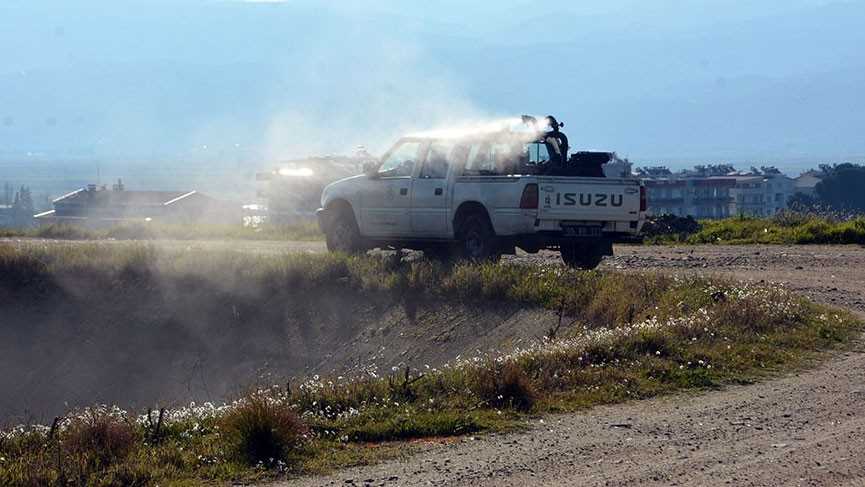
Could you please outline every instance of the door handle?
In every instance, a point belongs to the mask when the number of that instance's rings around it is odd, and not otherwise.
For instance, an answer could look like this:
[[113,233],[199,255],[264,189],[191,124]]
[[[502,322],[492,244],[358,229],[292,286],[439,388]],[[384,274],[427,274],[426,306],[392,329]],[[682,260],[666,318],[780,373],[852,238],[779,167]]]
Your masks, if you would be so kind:
[[435,188],[434,194],[437,195],[442,195],[443,193],[443,189],[441,188]]
[[408,193],[408,188],[400,188],[400,195],[407,195]]

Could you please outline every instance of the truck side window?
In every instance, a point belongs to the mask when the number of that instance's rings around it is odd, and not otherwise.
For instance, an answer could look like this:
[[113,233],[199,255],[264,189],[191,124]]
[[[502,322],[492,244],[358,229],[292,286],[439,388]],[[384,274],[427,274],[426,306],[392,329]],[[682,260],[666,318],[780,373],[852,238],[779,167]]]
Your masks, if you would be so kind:
[[491,155],[491,160],[493,165],[492,170],[495,174],[499,175],[514,174],[517,170],[521,161],[520,152],[521,146],[508,143],[496,143],[491,145],[490,149]]
[[421,146],[420,142],[409,141],[401,143],[390,152],[385,158],[378,171],[381,177],[411,177],[418,159],[419,150]]
[[500,175],[515,174],[519,169],[520,165],[526,162],[527,155],[522,145],[504,142],[486,142],[473,144],[469,150],[464,175]]
[[455,147],[452,143],[438,142],[433,142],[428,150],[426,159],[421,170],[420,178],[446,178],[449,167],[454,161],[456,153]]
[[538,142],[527,144],[529,159],[528,163],[533,164],[544,164],[550,160],[549,154],[547,148],[545,144]]
[[464,173],[466,175],[487,175],[495,173],[495,166],[490,143],[474,143],[469,147]]

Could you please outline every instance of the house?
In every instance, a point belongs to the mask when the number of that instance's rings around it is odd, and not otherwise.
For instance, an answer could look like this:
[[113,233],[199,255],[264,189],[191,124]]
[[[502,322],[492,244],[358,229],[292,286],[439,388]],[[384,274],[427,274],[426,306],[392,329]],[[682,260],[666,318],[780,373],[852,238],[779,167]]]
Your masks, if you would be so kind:
[[41,224],[63,223],[84,225],[94,227],[108,226],[116,224],[138,222],[156,222],[182,224],[242,224],[242,210],[240,205],[216,199],[195,191],[128,191],[119,180],[110,191],[104,186],[90,185],[53,200],[53,210],[36,215],[37,222]]

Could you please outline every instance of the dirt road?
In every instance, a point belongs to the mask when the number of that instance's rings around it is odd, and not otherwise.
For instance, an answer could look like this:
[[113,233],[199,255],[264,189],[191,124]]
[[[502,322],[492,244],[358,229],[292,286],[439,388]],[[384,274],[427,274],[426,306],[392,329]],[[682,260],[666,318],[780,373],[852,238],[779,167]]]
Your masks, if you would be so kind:
[[[466,438],[453,445],[428,444],[408,460],[346,470],[329,477],[300,479],[282,485],[561,485],[865,485],[865,350],[837,354],[815,369],[755,385],[730,387],[724,390],[695,395],[675,396],[595,409],[582,414],[552,416],[534,420],[531,429],[524,433]],[[780,282],[821,302],[847,307],[865,317],[865,249],[857,247],[795,246],[741,246],[733,247],[617,247],[617,257],[602,264],[605,268],[648,269],[729,275],[736,278]],[[522,260],[558,258],[552,254],[517,257]]]

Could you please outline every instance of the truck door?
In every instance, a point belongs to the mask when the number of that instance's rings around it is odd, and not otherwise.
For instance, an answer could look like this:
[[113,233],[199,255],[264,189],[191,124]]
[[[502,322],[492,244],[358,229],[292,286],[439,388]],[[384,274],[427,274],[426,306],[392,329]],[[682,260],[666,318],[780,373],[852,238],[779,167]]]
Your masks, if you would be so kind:
[[408,235],[411,230],[410,217],[412,177],[421,155],[424,144],[420,141],[412,140],[401,140],[384,157],[376,178],[369,181],[362,196],[361,229],[364,235],[375,237],[395,237]]
[[453,166],[455,158],[462,150],[451,142],[441,141],[434,141],[429,146],[417,179],[413,181],[411,212],[411,228],[414,235],[445,238],[448,234],[447,222],[449,197],[448,182],[449,169]]

